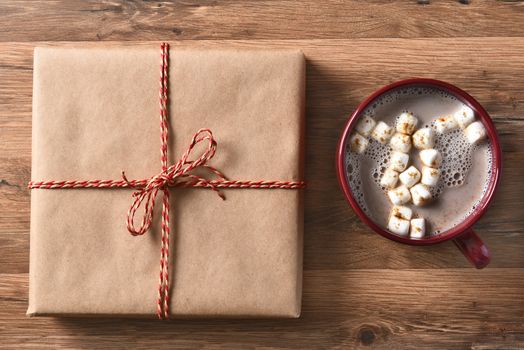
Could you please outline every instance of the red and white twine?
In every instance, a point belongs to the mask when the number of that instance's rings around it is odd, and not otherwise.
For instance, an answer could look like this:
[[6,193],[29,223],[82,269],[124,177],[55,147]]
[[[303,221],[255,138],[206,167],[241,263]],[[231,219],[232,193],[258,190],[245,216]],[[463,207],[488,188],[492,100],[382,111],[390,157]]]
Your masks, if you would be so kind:
[[[55,181],[31,181],[28,185],[29,189],[107,188],[134,188],[133,196],[134,200],[127,214],[127,229],[133,235],[142,235],[148,231],[152,223],[155,198],[160,190],[163,194],[162,206],[160,267],[157,306],[157,314],[160,319],[169,319],[169,245],[170,237],[169,214],[169,187],[193,187],[208,188],[216,192],[221,199],[226,199],[220,190],[224,188],[259,189],[300,189],[305,187],[305,181],[230,181],[219,171],[206,163],[214,156],[217,146],[210,129],[200,129],[194,136],[190,145],[181,158],[175,164],[168,166],[167,150],[168,146],[168,79],[169,47],[168,43],[161,43],[161,60],[159,102],[160,100],[161,169],[160,173],[148,179],[128,180],[122,171],[122,180],[77,180]],[[219,178],[210,180],[190,172],[199,167],[205,168]],[[204,141],[208,148],[195,160],[190,160],[190,156],[195,146]],[[144,212],[139,225],[135,225],[135,213],[144,202]]]

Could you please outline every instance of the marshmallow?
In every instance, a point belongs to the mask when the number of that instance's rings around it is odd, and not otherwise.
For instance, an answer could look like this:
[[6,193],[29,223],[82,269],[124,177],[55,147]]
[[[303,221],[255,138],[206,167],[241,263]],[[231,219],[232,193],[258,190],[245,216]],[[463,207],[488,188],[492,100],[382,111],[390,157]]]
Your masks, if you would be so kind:
[[350,147],[352,151],[359,153],[363,153],[366,149],[369,143],[369,141],[364,137],[358,133],[354,133],[350,138]]
[[421,177],[421,173],[419,171],[416,167],[412,165],[406,170],[399,175],[399,179],[402,184],[409,188],[413,187],[414,185],[418,183]]
[[390,161],[390,165],[391,169],[396,170],[394,171],[400,172],[405,170],[408,164],[409,160],[409,155],[405,153],[394,151],[391,156]]
[[409,152],[411,148],[411,139],[409,135],[404,134],[400,133],[396,133],[390,140],[390,144],[393,150],[405,153]]
[[419,152],[419,156],[423,164],[429,167],[431,167],[435,168],[439,167],[442,161],[442,157],[439,151],[435,149],[427,149]]
[[440,170],[435,168],[429,167],[424,166],[422,169],[422,174],[421,183],[426,185],[429,186],[436,186],[438,182],[440,175]]
[[474,112],[470,107],[464,106],[459,111],[455,112],[453,116],[460,128],[464,129],[475,120],[475,116]]
[[474,144],[480,141],[486,137],[486,131],[483,125],[480,121],[476,121],[471,124],[465,129],[465,133],[468,140],[471,144]]
[[407,236],[409,232],[410,221],[399,218],[395,216],[390,216],[388,223],[388,229],[393,233],[402,236]]
[[413,202],[416,206],[421,206],[427,204],[431,198],[431,194],[429,188],[425,185],[421,183],[420,183],[410,188],[411,195]]
[[433,147],[435,142],[435,134],[432,128],[422,128],[418,130],[412,135],[412,141],[415,148],[420,149],[428,149]]
[[359,120],[355,127],[356,131],[362,135],[366,137],[368,137],[371,133],[376,124],[375,120],[368,116],[362,116]]
[[434,122],[435,129],[440,133],[444,133],[452,130],[457,128],[458,126],[457,122],[454,118],[453,116],[447,116],[445,117],[441,117],[437,118]]
[[380,121],[373,130],[371,134],[371,137],[382,144],[384,144],[392,137],[394,129],[385,123],[381,121]]
[[398,181],[398,176],[399,176],[398,172],[392,169],[386,169],[382,177],[380,182],[381,186],[385,188],[390,189],[395,187]]
[[394,189],[388,191],[388,196],[391,202],[395,205],[401,205],[407,203],[411,200],[411,195],[409,189],[405,186],[402,185]]
[[397,119],[396,128],[399,133],[401,133],[411,135],[414,131],[418,123],[418,119],[408,112],[403,112]]
[[410,221],[410,237],[413,238],[423,238],[425,234],[425,222],[424,218],[415,218]]
[[412,209],[408,208],[410,207],[402,206],[395,206],[392,208],[391,215],[405,220],[410,220],[412,217]]

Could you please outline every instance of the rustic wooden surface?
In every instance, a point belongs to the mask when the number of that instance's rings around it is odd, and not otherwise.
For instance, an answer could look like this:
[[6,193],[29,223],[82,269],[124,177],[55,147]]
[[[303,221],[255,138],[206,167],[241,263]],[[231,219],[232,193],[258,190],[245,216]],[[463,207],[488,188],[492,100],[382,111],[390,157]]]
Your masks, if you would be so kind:
[[[131,1],[94,2],[90,1],[11,1],[0,1],[0,348],[288,348],[471,349],[524,349],[524,182],[524,3],[517,1],[472,0],[468,6],[457,1],[434,0],[428,5],[420,5],[415,1],[289,1],[187,1],[183,2]],[[155,45],[149,41],[172,40],[174,45],[284,47],[300,47],[307,56],[307,175],[303,315],[298,320],[189,320],[164,323],[143,320],[26,318],[28,274],[30,193],[24,188],[30,177],[32,54],[34,45],[122,45],[124,39],[127,45]],[[433,77],[455,83],[475,96],[493,117],[500,134],[504,155],[504,169],[500,189],[488,214],[475,226],[493,252],[493,262],[486,270],[474,271],[451,243],[430,247],[414,248],[393,243],[370,232],[346,204],[335,180],[334,155],[338,135],[347,117],[360,100],[383,84],[413,76]],[[98,43],[71,44],[61,41],[105,41]],[[190,39],[208,39],[201,41],[181,41]]]

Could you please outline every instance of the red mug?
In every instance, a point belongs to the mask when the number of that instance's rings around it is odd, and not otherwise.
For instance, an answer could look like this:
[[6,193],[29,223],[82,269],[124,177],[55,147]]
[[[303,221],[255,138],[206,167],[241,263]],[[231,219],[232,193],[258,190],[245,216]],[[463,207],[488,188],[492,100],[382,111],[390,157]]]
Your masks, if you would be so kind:
[[[381,88],[361,102],[347,122],[340,139],[337,151],[337,170],[338,178],[346,199],[357,214],[369,227],[382,236],[401,243],[412,245],[430,245],[446,241],[452,240],[459,249],[476,268],[483,268],[489,264],[491,255],[487,247],[476,233],[472,229],[473,224],[477,222],[486,211],[492,199],[498,185],[502,166],[502,160],[501,149],[495,127],[490,117],[483,107],[470,95],[457,87],[445,82],[432,79],[414,78],[396,82]],[[367,107],[378,97],[396,88],[411,86],[434,87],[448,92],[470,107],[485,127],[492,146],[492,171],[486,192],[473,212],[459,224],[448,230],[437,235],[423,239],[413,239],[396,235],[382,228],[367,216],[353,196],[346,178],[344,159],[347,141],[356,122],[362,111]]]

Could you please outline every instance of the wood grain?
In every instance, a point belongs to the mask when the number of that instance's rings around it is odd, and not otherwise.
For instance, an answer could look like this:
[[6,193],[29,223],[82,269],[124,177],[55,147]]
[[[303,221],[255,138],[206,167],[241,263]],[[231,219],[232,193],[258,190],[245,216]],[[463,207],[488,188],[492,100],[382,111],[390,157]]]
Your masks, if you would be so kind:
[[49,348],[110,348],[128,344],[140,349],[161,348],[192,348],[221,346],[225,348],[272,348],[285,347],[294,349],[315,348],[365,348],[370,345],[378,349],[418,349],[436,346],[440,349],[493,348],[500,346],[505,349],[518,349],[524,338],[522,319],[524,283],[524,269],[518,268],[475,271],[470,269],[422,270],[361,269],[342,272],[329,270],[305,271],[304,285],[303,317],[295,320],[180,320],[164,323],[156,321],[121,319],[92,319],[70,318],[63,319],[25,318],[18,316],[25,311],[27,300],[27,274],[2,274],[0,278],[0,305],[3,321],[10,326],[0,330],[4,345]]
[[[220,46],[299,47],[305,52],[308,61],[307,116],[308,129],[306,175],[309,185],[306,195],[306,212],[305,269],[413,268],[467,267],[468,263],[455,249],[451,243],[417,249],[399,245],[377,237],[362,224],[348,207],[338,188],[334,172],[334,153],[340,130],[349,114],[361,99],[385,83],[411,76],[428,76],[450,81],[467,90],[481,102],[493,117],[501,135],[505,165],[501,186],[493,206],[477,227],[482,236],[490,246],[494,255],[493,267],[522,267],[524,262],[523,216],[506,208],[518,208],[524,197],[524,187],[521,182],[519,160],[524,159],[524,135],[518,130],[523,127],[524,105],[524,68],[518,59],[524,56],[524,39],[478,38],[462,44],[462,39],[402,39],[295,41],[227,41],[186,42],[178,45]],[[0,201],[1,212],[8,220],[0,221],[0,240],[13,247],[19,247],[0,257],[3,272],[27,272],[28,247],[29,211],[29,192],[25,189],[30,173],[30,126],[32,63],[31,59],[33,44],[2,43],[0,50],[10,54],[0,56],[0,69],[5,77],[0,92],[0,104],[7,113],[0,113],[0,138],[5,140],[0,157],[3,167],[0,179],[0,195],[7,200]],[[120,44],[109,42],[95,45],[111,46]],[[383,259],[375,259],[378,251]],[[498,53],[504,47],[504,56]]]
[[[139,348],[268,348],[487,349],[523,349],[524,343],[524,185],[522,181],[524,151],[524,47],[524,3],[517,1],[473,1],[467,6],[455,1],[433,1],[424,7],[415,1],[305,1],[299,4],[293,1],[175,1],[11,1],[0,2],[0,348]],[[159,40],[212,39],[203,41],[180,41],[172,44],[211,47],[300,47],[307,56],[307,176],[303,316],[296,320],[179,320],[167,323],[132,319],[26,318],[28,270],[30,192],[24,188],[30,177],[32,52],[34,45],[155,45],[135,40]],[[342,197],[335,178],[334,153],[340,130],[359,101],[385,83],[413,76],[433,77],[455,83],[475,96],[493,117],[501,138],[504,155],[504,170],[500,188],[492,207],[475,227],[493,252],[493,262],[486,270],[474,271],[451,243],[429,247],[415,248],[393,243],[374,234],[361,223]],[[54,42],[58,40],[79,40],[85,43]]]
[[229,39],[305,39],[328,38],[439,37],[522,36],[524,32],[522,21],[524,10],[521,1],[473,0],[467,5],[457,0],[443,0],[431,1],[426,5],[420,5],[418,0],[326,1],[265,0],[259,1],[229,0],[225,1],[200,0],[180,1],[94,1],[72,0],[49,1],[41,0],[12,0],[0,2],[0,41],[23,41],[144,40]]

